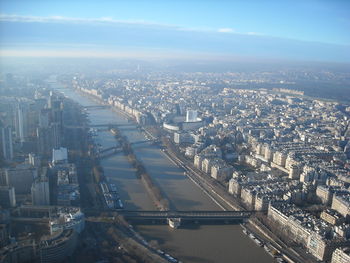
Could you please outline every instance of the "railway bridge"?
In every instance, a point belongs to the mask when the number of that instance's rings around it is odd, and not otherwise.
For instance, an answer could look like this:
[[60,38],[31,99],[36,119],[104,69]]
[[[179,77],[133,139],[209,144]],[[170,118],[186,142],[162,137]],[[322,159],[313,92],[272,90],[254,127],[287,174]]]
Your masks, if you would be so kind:
[[206,220],[227,219],[247,219],[252,215],[253,211],[147,211],[149,210],[143,211],[124,210],[117,212],[120,214],[129,219],[157,219],[176,218],[196,220]]
[[[182,224],[190,223],[209,224],[233,224],[242,223],[246,221],[251,216],[256,212],[254,211],[149,211],[127,210],[120,209],[116,210],[108,210],[100,211],[101,213],[106,215],[106,213],[115,212],[119,215],[122,215],[126,220],[131,222],[135,224],[168,224],[168,219],[180,219]],[[90,213],[96,214],[97,211],[90,211]]]

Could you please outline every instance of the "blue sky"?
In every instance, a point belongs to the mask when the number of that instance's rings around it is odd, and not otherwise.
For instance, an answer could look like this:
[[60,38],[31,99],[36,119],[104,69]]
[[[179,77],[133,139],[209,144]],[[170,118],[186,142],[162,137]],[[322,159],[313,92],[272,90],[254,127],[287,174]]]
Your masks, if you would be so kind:
[[194,55],[245,57],[333,61],[350,62],[350,1],[324,0],[298,0],[222,1],[197,0],[177,1],[145,1],[140,0],[110,1],[55,1],[33,0],[22,1],[10,0],[1,0],[0,5],[1,14],[0,19],[1,55],[30,54],[71,54],[79,52],[83,55],[95,53],[97,55],[142,55],[187,56]]

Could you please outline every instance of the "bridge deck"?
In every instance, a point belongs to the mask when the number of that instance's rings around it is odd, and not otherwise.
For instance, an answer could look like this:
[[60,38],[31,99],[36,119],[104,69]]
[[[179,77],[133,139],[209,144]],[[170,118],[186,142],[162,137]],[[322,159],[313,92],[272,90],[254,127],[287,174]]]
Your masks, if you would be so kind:
[[65,128],[97,128],[102,127],[106,128],[121,127],[132,127],[136,125],[132,123],[116,124],[118,123],[107,123],[105,124],[97,124],[79,125],[64,125]]
[[87,126],[92,127],[124,127],[135,126],[135,124],[131,123],[125,123],[121,124],[115,123],[106,123],[104,124],[91,124]]
[[83,108],[88,109],[102,109],[111,108],[111,106],[109,105],[91,105],[87,106],[83,106]]
[[109,147],[101,150],[98,152],[101,153],[108,152],[108,151],[121,149],[121,147],[117,146],[111,146],[113,147]]
[[162,218],[174,218],[178,217],[184,219],[188,218],[189,219],[197,218],[200,219],[224,219],[247,218],[251,216],[253,212],[251,211],[133,211],[123,210],[118,212],[123,215],[127,218],[157,218],[161,219]]

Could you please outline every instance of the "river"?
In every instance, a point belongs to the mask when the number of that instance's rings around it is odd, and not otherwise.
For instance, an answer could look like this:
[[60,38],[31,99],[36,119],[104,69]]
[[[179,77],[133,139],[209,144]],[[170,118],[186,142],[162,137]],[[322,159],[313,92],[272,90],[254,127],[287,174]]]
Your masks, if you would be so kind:
[[[205,263],[213,262],[218,263],[256,263],[269,263],[275,261],[262,248],[257,246],[250,238],[243,234],[240,225],[187,225],[175,230],[165,225],[139,225],[134,228],[148,241],[158,242],[160,249],[184,262]],[[170,208],[180,210],[221,210],[205,193],[183,174],[183,170],[170,161],[160,149],[148,142],[133,145],[134,152],[143,163],[150,175],[166,197],[170,200]],[[151,210],[155,209],[142,184],[135,176],[135,170],[128,162],[124,155],[121,153],[100,161],[106,176],[112,182],[116,184],[125,208],[130,209]],[[97,124],[114,123],[123,124],[128,123],[125,117],[109,109],[91,109],[87,111],[90,124]],[[55,89],[83,106],[96,105],[97,103],[73,90],[64,88],[56,84]],[[147,140],[144,135],[134,124],[120,128],[123,134],[127,136],[130,142],[139,142]],[[96,141],[104,148],[110,147],[116,144],[114,136],[108,131],[97,131]]]

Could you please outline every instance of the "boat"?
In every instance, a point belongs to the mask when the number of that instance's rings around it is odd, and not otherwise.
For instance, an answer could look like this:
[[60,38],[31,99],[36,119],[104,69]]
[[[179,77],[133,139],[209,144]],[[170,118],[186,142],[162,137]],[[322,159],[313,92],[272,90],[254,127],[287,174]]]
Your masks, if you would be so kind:
[[242,232],[246,235],[250,234],[249,233],[247,229],[244,224],[240,224],[240,225],[242,228]]
[[115,184],[111,183],[110,185],[109,183],[110,189],[111,192],[115,192],[116,193],[117,192],[117,188]]
[[276,260],[276,262],[281,263],[285,263],[288,261],[286,261],[282,258],[281,257],[277,257]]
[[100,184],[101,189],[104,194],[107,193],[109,193],[109,190],[106,183],[103,182],[101,183]]
[[119,198],[119,197],[118,193],[114,192],[111,192],[111,196],[112,195],[114,200],[118,200]]
[[167,220],[168,224],[170,227],[175,229],[179,227],[181,223],[181,218],[168,218]]
[[266,243],[263,247],[266,252],[270,252],[271,251],[269,247],[268,247]]
[[164,254],[165,257],[172,262],[175,262],[173,263],[178,262],[176,259],[168,254]]
[[263,246],[263,244],[259,239],[255,238],[254,241],[258,246]]
[[114,208],[114,201],[112,195],[108,193],[105,193],[104,196],[107,207],[110,209]]
[[248,236],[252,239],[254,240],[255,238],[255,236],[251,233],[250,232]]
[[118,133],[116,129],[115,128],[111,128],[110,131],[113,135],[117,135]]

